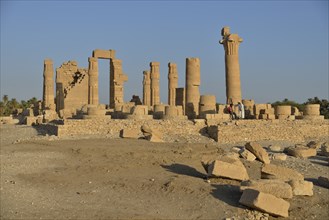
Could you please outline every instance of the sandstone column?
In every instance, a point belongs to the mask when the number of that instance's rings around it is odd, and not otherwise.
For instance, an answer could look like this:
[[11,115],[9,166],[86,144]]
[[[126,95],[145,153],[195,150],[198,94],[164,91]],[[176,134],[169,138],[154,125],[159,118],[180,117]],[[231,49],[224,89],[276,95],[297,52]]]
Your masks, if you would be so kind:
[[111,67],[110,68],[110,108],[114,108],[117,106],[123,105],[124,103],[124,82],[128,81],[128,76],[122,72],[122,61],[118,59],[111,59],[110,62]]
[[190,119],[196,118],[198,116],[199,112],[199,106],[200,94],[199,90],[200,82],[200,62],[199,58],[186,58],[186,79],[185,96],[186,94],[185,103],[186,101],[185,108],[185,113],[188,117]]
[[175,106],[176,96],[176,89],[178,85],[178,80],[177,65],[174,63],[168,63],[169,70],[168,71],[168,105],[173,106]]
[[88,88],[88,104],[94,105],[98,105],[99,103],[98,84],[98,65],[97,58],[91,57],[90,56],[88,60],[89,62],[89,66],[88,73],[89,77]]
[[151,84],[150,71],[143,71],[143,105],[145,105],[149,107],[151,106]]
[[158,62],[151,62],[150,64],[151,70],[150,74],[151,82],[151,106],[153,106],[159,104],[160,104],[160,96],[159,81],[160,75],[159,71],[159,67],[160,63]]
[[222,35],[222,39],[219,44],[223,44],[225,52],[225,60],[226,82],[226,90],[227,104],[234,103],[232,104],[237,104],[238,102],[242,102],[241,89],[240,75],[239,56],[239,45],[243,40],[236,34],[230,34],[230,27],[224,27],[221,33]]
[[43,109],[48,109],[55,110],[54,97],[54,82],[53,77],[54,73],[53,66],[53,62],[51,59],[48,59],[44,60],[44,69],[43,76],[44,80],[43,85]]

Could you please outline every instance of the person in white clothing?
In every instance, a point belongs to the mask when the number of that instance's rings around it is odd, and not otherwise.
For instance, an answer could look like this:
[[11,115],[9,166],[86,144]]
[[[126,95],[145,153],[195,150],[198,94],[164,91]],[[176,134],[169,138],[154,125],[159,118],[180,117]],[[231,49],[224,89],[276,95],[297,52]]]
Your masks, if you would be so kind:
[[240,102],[238,102],[239,115],[240,119],[244,119],[245,115],[244,105]]

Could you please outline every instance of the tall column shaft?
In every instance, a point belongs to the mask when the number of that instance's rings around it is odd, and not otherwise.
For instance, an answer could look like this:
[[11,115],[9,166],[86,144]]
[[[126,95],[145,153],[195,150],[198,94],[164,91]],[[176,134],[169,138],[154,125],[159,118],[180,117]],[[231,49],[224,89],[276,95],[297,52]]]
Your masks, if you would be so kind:
[[174,63],[168,63],[168,69],[169,67],[168,74],[168,105],[175,106],[176,98],[176,89],[178,86],[178,80],[177,65]]
[[46,59],[44,62],[44,66],[43,79],[44,77],[43,86],[43,109],[48,109],[55,110],[54,95],[54,80],[53,78],[54,76],[53,61],[49,59]]
[[151,84],[150,71],[143,71],[143,105],[145,105],[149,107],[151,106]]
[[238,102],[242,102],[241,87],[240,77],[239,54],[239,45],[243,40],[236,34],[230,34],[230,27],[224,27],[221,32],[222,36],[222,40],[219,42],[223,45],[225,52],[225,60],[226,82],[226,93],[227,101],[226,99],[227,104],[237,104]]
[[153,106],[159,104],[160,104],[160,95],[159,80],[160,76],[159,67],[160,63],[158,62],[151,62],[150,65],[151,70],[150,74],[151,80],[151,105]]
[[196,118],[198,116],[199,112],[199,108],[200,94],[199,90],[200,82],[200,62],[199,58],[186,58],[186,79],[185,96],[186,94],[185,103],[185,113],[188,117],[190,119]]
[[98,83],[98,65],[97,58],[91,57],[89,57],[88,62],[89,60],[88,76],[89,74],[88,91],[88,104],[94,105],[98,105],[99,103]]

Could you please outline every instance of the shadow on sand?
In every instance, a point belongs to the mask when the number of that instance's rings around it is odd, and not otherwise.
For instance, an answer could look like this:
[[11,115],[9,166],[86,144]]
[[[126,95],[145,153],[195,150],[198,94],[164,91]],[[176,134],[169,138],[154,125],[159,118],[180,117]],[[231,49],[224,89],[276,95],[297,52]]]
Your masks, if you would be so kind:
[[174,173],[182,175],[184,175],[199,178],[206,178],[206,174],[204,174],[198,171],[194,168],[187,165],[175,163],[174,164],[168,165],[161,165],[161,167],[162,167],[168,171]]

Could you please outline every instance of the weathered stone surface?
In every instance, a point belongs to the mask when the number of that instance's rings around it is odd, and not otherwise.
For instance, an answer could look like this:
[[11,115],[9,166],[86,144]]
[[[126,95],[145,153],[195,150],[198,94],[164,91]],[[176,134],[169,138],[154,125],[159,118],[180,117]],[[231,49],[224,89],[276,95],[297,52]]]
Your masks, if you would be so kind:
[[288,211],[290,206],[289,202],[286,201],[280,198],[278,198],[270,194],[265,193],[255,190],[251,189],[247,189],[245,190],[244,190],[239,202],[240,203],[246,206],[257,209],[261,211],[266,212],[274,216],[288,217],[289,215]]
[[240,181],[249,179],[249,177],[246,169],[240,160],[232,157],[223,157],[219,160],[216,160],[209,164],[207,171],[208,172],[208,176],[218,177],[222,177],[231,179],[240,180]]
[[317,152],[315,148],[311,148],[303,146],[297,145],[293,147],[289,147],[284,150],[287,152],[288,156],[289,155],[300,158],[305,158],[313,156],[316,156]]
[[145,139],[151,142],[164,142],[162,138],[159,134],[151,133],[153,134],[145,136]]
[[300,180],[292,180],[288,182],[289,184],[292,188],[293,195],[298,195],[313,196],[313,183],[308,181]]
[[320,155],[324,156],[329,157],[329,143],[327,142],[326,142],[322,144],[321,148]]
[[120,136],[123,138],[131,138],[138,139],[139,137],[139,130],[137,129],[122,129],[120,132]]
[[248,150],[244,148],[239,151],[239,155],[243,158],[249,161],[254,161],[256,158],[256,156]]
[[292,187],[287,183],[282,180],[274,179],[262,179],[258,180],[253,180],[245,181],[241,182],[240,190],[242,191],[246,189],[252,189],[257,190],[261,192],[268,193],[275,196],[279,198],[284,198],[288,199],[293,197]]
[[319,178],[318,176],[318,184],[324,187],[329,188],[329,178],[327,177],[320,176]]
[[151,134],[152,133],[152,129],[147,125],[143,125],[141,126],[141,130],[143,133],[147,133]]
[[262,167],[261,174],[261,178],[266,179],[280,179],[284,181],[297,180],[304,180],[304,176],[298,172],[289,168],[279,166],[271,164],[266,164]]
[[259,143],[255,142],[248,142],[245,146],[245,148],[254,154],[257,158],[258,159],[262,162],[269,165],[270,161],[267,153]]

